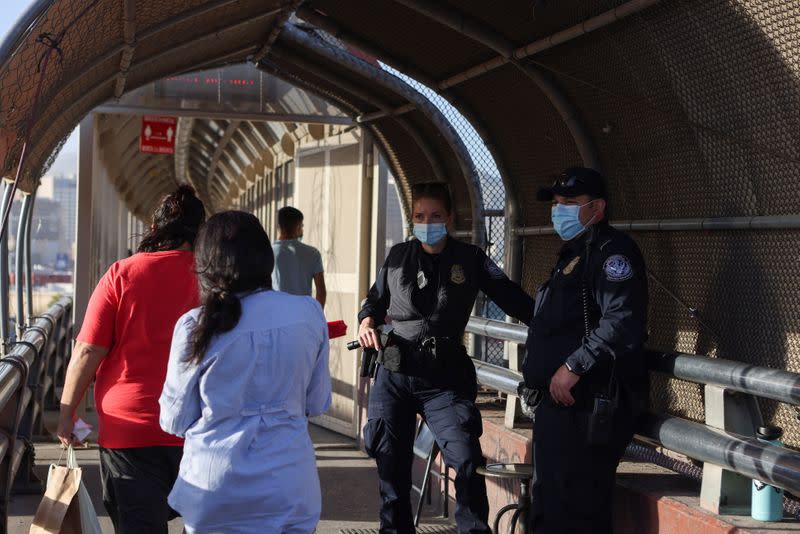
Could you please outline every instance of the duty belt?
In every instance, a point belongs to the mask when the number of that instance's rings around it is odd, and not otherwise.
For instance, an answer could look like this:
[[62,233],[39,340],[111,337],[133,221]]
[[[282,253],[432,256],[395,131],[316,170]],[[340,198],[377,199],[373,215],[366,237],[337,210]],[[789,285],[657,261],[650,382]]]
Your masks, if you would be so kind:
[[395,338],[390,345],[383,348],[377,361],[390,371],[417,376],[431,376],[451,368],[453,364],[466,357],[466,352],[462,343],[457,338],[443,337],[429,337],[415,343]]

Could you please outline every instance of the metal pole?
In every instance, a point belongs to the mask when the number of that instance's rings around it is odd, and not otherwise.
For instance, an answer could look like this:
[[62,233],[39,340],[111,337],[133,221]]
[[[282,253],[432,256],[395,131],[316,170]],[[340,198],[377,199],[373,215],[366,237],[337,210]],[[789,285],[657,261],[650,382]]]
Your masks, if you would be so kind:
[[528,333],[527,327],[523,325],[489,319],[482,317],[471,316],[469,319],[466,329],[467,332],[483,336],[496,338],[505,341],[521,344],[525,344],[527,339]]
[[[0,240],[0,338],[2,338],[3,350],[3,355],[7,354],[7,345],[10,339],[9,287],[9,271],[8,232],[4,232]],[[5,181],[3,186],[2,205],[11,211],[10,199],[14,186],[12,182]],[[0,216],[4,217],[6,213],[2,213]]]
[[680,379],[697,383],[717,385],[728,390],[732,390],[795,405],[800,405],[800,374],[778,369],[756,366],[740,362],[691,354],[677,353],[651,353],[648,362],[651,369],[665,373]]
[[674,417],[649,414],[642,419],[637,430],[637,435],[656,442],[661,446],[692,458],[726,468],[752,479],[758,480],[794,493],[800,492],[800,454],[787,448],[774,446],[757,440],[714,429],[702,424]]
[[356,123],[351,117],[326,115],[288,113],[224,111],[201,109],[191,109],[178,107],[126,105],[120,104],[109,103],[96,107],[94,112],[130,115],[153,114],[165,114],[188,118],[238,120],[244,120],[270,122],[294,122],[311,124],[336,125],[350,126]]
[[23,333],[26,327],[26,323],[24,315],[24,269],[26,250],[27,246],[26,239],[26,234],[31,204],[32,195],[24,193],[18,223],[18,227],[16,239],[15,264],[16,264],[15,275],[16,303],[16,330],[17,338],[21,339]]
[[[698,383],[715,385],[726,389],[775,400],[795,405],[800,405],[800,374],[778,369],[764,367],[723,359],[691,354],[651,351],[647,351],[648,365],[653,370],[665,373],[680,379]],[[514,343],[525,344],[529,330],[523,325],[515,324],[473,316],[469,319],[465,331],[469,333],[495,338]]]
[[498,391],[511,395],[516,395],[518,384],[522,381],[522,377],[520,373],[515,371],[473,359],[473,363],[475,366],[478,383]]
[[26,314],[26,324],[31,324],[33,313],[33,280],[32,257],[32,229],[36,195],[36,189],[31,194],[30,208],[28,212],[28,220],[26,225],[25,238],[25,265],[26,301],[27,305]]

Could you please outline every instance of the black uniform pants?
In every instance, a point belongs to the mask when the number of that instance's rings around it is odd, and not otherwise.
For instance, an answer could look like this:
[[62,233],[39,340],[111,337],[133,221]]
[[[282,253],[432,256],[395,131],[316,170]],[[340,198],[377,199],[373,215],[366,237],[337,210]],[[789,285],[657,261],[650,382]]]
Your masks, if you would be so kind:
[[425,379],[392,372],[380,367],[369,396],[368,422],[364,430],[365,446],[369,455],[376,459],[380,482],[381,505],[380,514],[380,532],[406,534],[414,532],[410,494],[416,414],[421,413],[435,437],[447,465],[455,470],[456,508],[455,515],[459,533],[491,533],[488,524],[488,503],[484,478],[475,472],[478,466],[486,465],[478,439],[482,433],[481,415],[475,406],[475,384],[465,384],[457,388],[438,387]]
[[104,506],[110,515],[116,534],[168,533],[168,521],[179,515],[168,505],[167,498],[177,478],[183,450],[181,446],[154,446],[150,447],[113,449],[100,448],[100,465]]
[[607,446],[588,445],[586,438],[589,410],[559,406],[547,395],[538,407],[535,415],[533,456],[534,460],[535,478],[532,491],[532,512],[530,517],[533,534],[611,534],[613,530],[613,512],[615,488],[615,473],[620,460],[633,435],[634,423],[630,408],[622,400],[615,417],[612,442]]

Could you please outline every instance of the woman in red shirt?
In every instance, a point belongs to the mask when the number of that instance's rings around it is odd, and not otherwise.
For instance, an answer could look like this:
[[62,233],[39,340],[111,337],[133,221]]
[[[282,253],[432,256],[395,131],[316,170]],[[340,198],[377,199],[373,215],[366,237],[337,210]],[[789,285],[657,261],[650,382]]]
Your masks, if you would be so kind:
[[151,227],[138,249],[137,254],[113,264],[100,281],[89,302],[82,327],[67,370],[57,433],[60,441],[66,445],[77,442],[73,435],[75,411],[92,379],[96,377],[95,398],[99,422],[100,462],[104,503],[118,533],[167,533],[167,521],[177,514],[167,505],[167,497],[176,479],[182,454],[183,440],[163,432],[159,425],[159,397],[165,380],[172,334],[178,318],[198,304],[198,289],[192,249],[198,231],[205,218],[204,206],[190,186],[180,186],[175,192],[165,197],[154,213]]

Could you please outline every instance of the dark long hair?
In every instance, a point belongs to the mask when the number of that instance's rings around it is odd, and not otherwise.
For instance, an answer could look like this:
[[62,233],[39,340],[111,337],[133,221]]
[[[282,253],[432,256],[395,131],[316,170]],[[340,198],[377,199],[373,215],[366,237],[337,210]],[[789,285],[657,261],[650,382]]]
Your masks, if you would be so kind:
[[227,211],[212,216],[200,230],[195,247],[195,259],[202,305],[198,323],[192,335],[192,353],[188,361],[197,364],[201,362],[213,336],[234,329],[241,315],[241,302],[237,294],[262,289],[271,289],[271,277],[274,265],[274,257],[269,238],[257,218],[251,214],[239,211]]
[[158,252],[179,249],[185,242],[193,246],[199,229],[205,219],[205,209],[201,200],[197,197],[193,188],[188,185],[181,185],[172,193],[164,197],[153,213],[151,227],[145,234],[136,252]]

